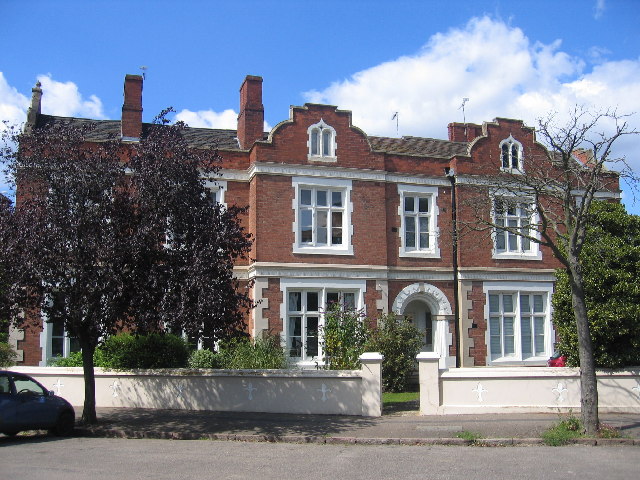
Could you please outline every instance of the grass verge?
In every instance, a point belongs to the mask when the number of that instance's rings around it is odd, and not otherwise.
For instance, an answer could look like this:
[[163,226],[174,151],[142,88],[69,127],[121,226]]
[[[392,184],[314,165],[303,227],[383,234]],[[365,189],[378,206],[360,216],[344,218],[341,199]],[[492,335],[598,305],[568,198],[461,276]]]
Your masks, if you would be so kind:
[[[583,425],[580,419],[572,415],[562,420],[545,431],[542,435],[545,444],[552,446],[559,446],[566,445],[576,438],[585,437]],[[620,431],[616,428],[607,424],[601,423],[596,438],[621,438]]]

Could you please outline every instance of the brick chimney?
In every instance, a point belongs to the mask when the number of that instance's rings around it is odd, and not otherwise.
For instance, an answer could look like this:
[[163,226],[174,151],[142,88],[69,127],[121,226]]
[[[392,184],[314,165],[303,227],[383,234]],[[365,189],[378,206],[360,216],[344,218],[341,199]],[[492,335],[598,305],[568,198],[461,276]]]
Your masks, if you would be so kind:
[[41,83],[38,81],[32,89],[32,96],[31,103],[28,109],[27,114],[27,118],[24,128],[24,133],[31,133],[37,122],[37,118],[41,113],[41,102],[42,94]]
[[482,135],[482,127],[479,125],[471,123],[459,123],[455,122],[448,125],[448,132],[449,140],[455,142],[471,142],[477,137]]
[[128,75],[125,76],[124,89],[124,101],[122,109],[121,130],[121,135],[124,140],[136,141],[140,138],[142,131],[142,100],[143,78],[139,75]]
[[262,77],[258,76],[247,75],[240,89],[240,112],[238,116],[237,136],[241,149],[250,149],[254,142],[263,138],[264,124],[264,108],[262,102]]

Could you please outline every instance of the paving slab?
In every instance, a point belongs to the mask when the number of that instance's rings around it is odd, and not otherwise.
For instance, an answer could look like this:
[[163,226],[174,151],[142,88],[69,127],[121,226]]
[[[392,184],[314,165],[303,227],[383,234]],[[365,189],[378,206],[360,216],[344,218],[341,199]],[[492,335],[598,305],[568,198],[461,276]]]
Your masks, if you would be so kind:
[[[97,426],[87,427],[80,425],[80,431],[84,433],[117,437],[146,438],[195,439],[204,438],[222,440],[309,443],[414,444],[507,445],[539,444],[542,432],[566,416],[554,414],[499,414],[422,416],[416,411],[394,411],[381,417],[362,417],[338,415],[312,415],[245,412],[225,412],[124,408],[97,408],[99,422]],[[586,444],[603,445],[640,444],[640,414],[603,414],[600,421],[619,429],[625,439],[608,441],[604,439],[578,439]],[[460,434],[478,436],[477,442],[456,437]],[[83,410],[78,406],[78,414]]]

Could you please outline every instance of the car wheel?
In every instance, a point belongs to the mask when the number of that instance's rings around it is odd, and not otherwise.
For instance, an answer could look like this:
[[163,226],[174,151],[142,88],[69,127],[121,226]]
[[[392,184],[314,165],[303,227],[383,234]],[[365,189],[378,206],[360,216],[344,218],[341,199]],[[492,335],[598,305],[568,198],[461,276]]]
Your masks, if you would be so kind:
[[72,434],[74,430],[75,419],[73,414],[70,412],[63,412],[58,419],[54,430],[56,435],[61,436],[68,436]]

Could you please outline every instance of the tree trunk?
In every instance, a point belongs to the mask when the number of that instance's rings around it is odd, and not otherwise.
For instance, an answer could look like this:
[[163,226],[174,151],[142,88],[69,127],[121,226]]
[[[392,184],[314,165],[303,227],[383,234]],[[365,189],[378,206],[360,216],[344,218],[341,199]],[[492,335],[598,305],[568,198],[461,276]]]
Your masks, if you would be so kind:
[[574,315],[577,327],[580,367],[581,395],[581,418],[587,434],[595,435],[599,428],[597,381],[593,349],[590,333],[585,299],[584,290],[584,282],[580,264],[575,256],[569,259],[570,263],[569,276],[571,287]]
[[84,379],[84,386],[85,396],[82,417],[82,422],[89,424],[93,424],[97,423],[95,392],[95,380],[93,356],[95,351],[95,347],[91,342],[81,341]]

